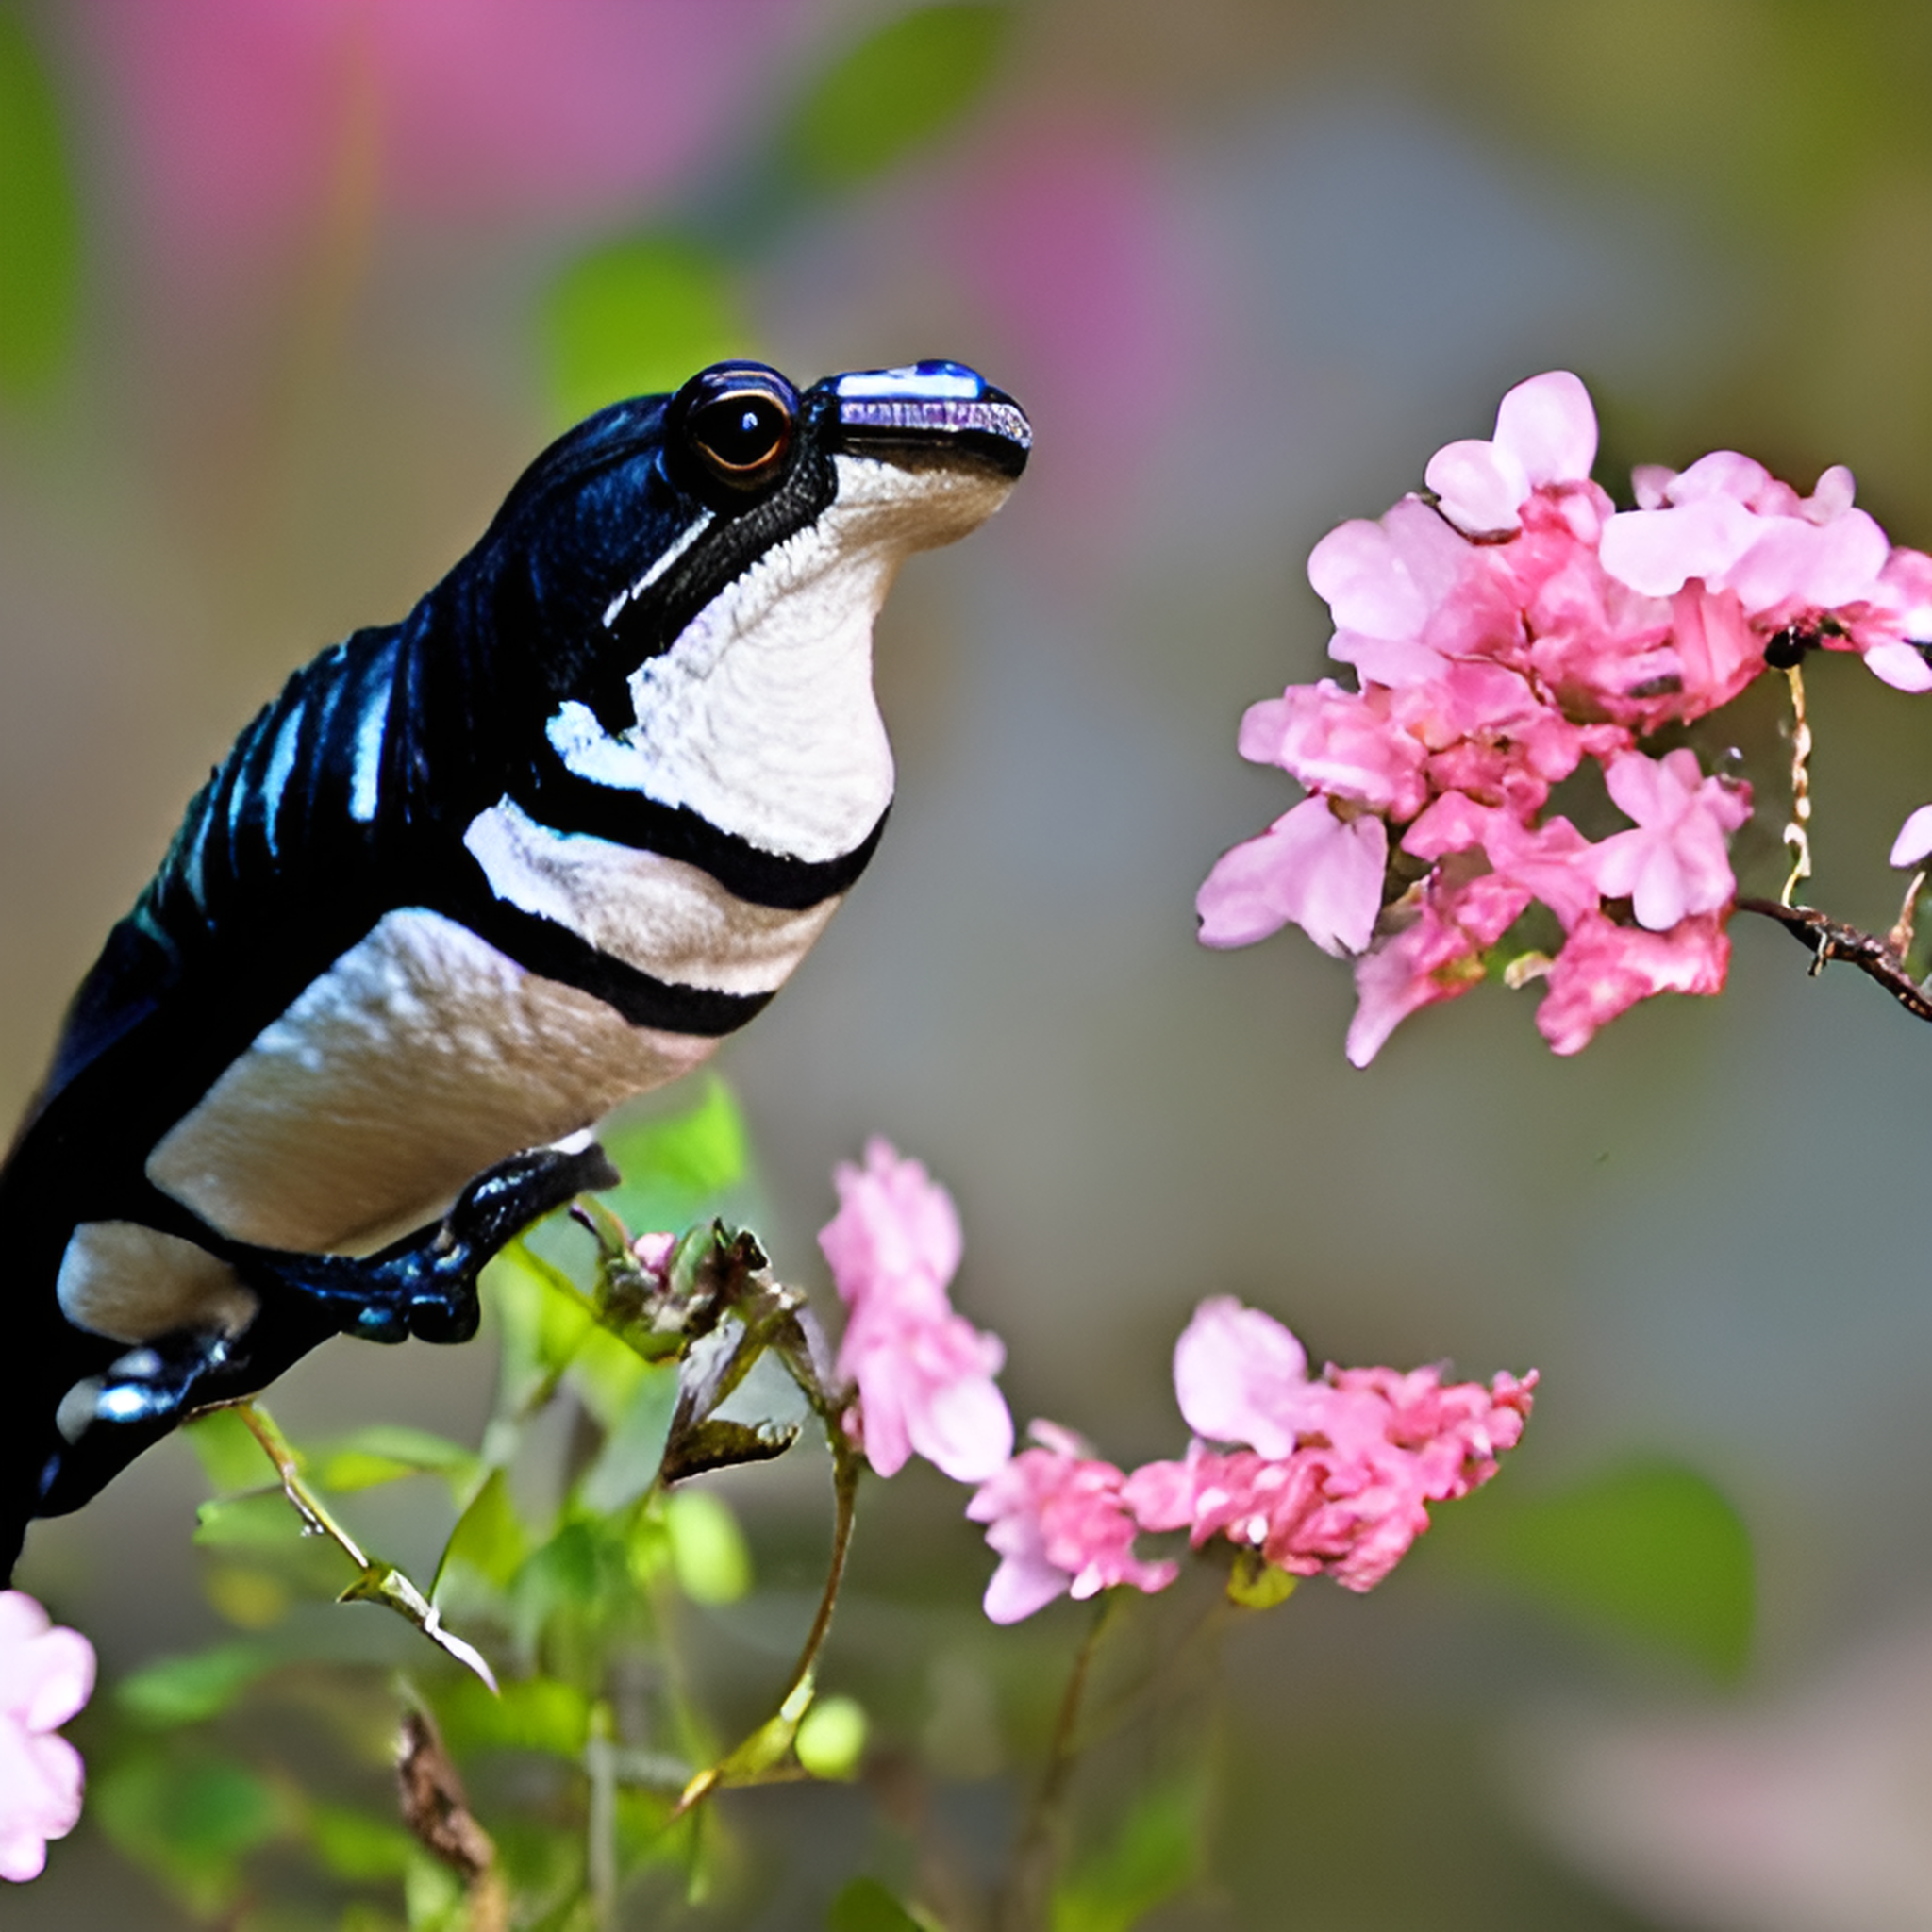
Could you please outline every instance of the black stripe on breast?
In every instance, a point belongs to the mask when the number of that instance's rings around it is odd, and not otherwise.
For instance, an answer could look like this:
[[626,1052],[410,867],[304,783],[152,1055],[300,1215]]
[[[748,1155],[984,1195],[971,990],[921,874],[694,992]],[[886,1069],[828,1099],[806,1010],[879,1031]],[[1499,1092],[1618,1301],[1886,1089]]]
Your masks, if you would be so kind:
[[457,890],[424,901],[432,909],[451,917],[529,972],[569,985],[608,1004],[632,1024],[698,1037],[720,1038],[747,1024],[770,1000],[774,993],[736,994],[661,980],[607,954],[566,926],[496,898],[473,860],[466,869],[470,875]]
[[525,782],[511,787],[511,797],[532,819],[558,833],[581,833],[697,866],[738,898],[761,907],[802,911],[848,891],[869,864],[883,833],[890,806],[858,847],[831,860],[810,861],[766,850],[739,836],[723,831],[689,807],[670,807],[635,791],[599,784],[572,772],[547,743],[535,756]]

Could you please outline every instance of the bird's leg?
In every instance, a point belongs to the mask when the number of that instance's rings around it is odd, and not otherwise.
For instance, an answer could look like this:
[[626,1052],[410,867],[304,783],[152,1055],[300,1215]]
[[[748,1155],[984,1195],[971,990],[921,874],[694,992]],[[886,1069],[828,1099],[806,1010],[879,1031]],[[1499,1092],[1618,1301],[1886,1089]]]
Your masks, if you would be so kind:
[[475,1335],[480,1317],[475,1281],[484,1266],[523,1229],[583,1191],[614,1185],[618,1177],[600,1146],[591,1143],[574,1151],[550,1146],[515,1155],[471,1180],[441,1223],[418,1230],[374,1256],[358,1257],[285,1252],[236,1244],[224,1253],[245,1281],[307,1301],[335,1330],[383,1342],[398,1342],[411,1335],[435,1342],[462,1342]]

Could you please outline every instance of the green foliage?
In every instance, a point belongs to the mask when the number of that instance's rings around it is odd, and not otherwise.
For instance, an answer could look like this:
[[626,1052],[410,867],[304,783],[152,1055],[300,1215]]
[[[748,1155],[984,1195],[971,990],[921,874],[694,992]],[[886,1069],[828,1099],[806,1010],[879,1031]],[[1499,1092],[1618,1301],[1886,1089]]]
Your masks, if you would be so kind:
[[725,357],[749,354],[755,345],[741,318],[728,270],[700,244],[674,235],[644,235],[603,246],[575,262],[554,285],[543,320],[551,385],[560,421],[570,423],[621,399],[675,390],[696,369]]
[[613,1208],[637,1229],[678,1228],[716,1208],[719,1198],[746,1182],[752,1172],[749,1134],[730,1087],[714,1076],[696,1107],[672,1117],[614,1123],[605,1133],[604,1144],[624,1180],[608,1197]]
[[752,1579],[751,1556],[734,1514],[722,1498],[708,1491],[683,1491],[669,1498],[663,1510],[674,1571],[680,1589],[696,1603],[721,1605],[738,1601],[750,1590]]
[[377,1424],[317,1447],[308,1460],[313,1476],[325,1488],[338,1492],[348,1492],[430,1472],[445,1476],[459,1494],[473,1482],[478,1460],[474,1453],[448,1440],[413,1427]]
[[1054,1893],[1052,1932],[1124,1932],[1192,1882],[1200,1870],[1204,1789],[1196,1776],[1158,1785],[1137,1800],[1105,1849],[1078,1862]]
[[1506,1586],[1592,1630],[1680,1655],[1721,1680],[1735,1679],[1748,1663],[1755,1618],[1755,1566],[1748,1530],[1733,1505],[1708,1479],[1689,1467],[1662,1458],[1632,1460],[1553,1495],[1523,1499],[1491,1491],[1459,1507],[1456,1532],[1443,1547],[1459,1568]]
[[244,1690],[282,1659],[279,1651],[259,1642],[234,1642],[182,1656],[156,1659],[120,1681],[115,1699],[123,1710],[149,1726],[165,1727],[206,1721],[229,1707]]
[[14,7],[0,7],[0,393],[13,398],[42,387],[58,370],[72,335],[76,307],[79,259],[79,218],[67,161],[57,94],[32,39]]
[[922,1932],[921,1924],[882,1884],[870,1877],[858,1877],[846,1885],[834,1898],[825,1916],[826,1932]]
[[431,1597],[439,1601],[444,1579],[470,1573],[499,1591],[506,1590],[529,1553],[526,1532],[511,1500],[507,1474],[501,1468],[493,1470],[461,1514],[445,1545]]
[[195,1453],[211,1486],[220,1495],[258,1490],[273,1480],[274,1471],[261,1447],[236,1408],[213,1409],[185,1424],[179,1432]]
[[242,1858],[285,1828],[284,1811],[269,1783],[242,1765],[221,1757],[143,1748],[126,1752],[91,1780],[89,1806],[116,1846],[160,1879],[195,1912],[212,1912],[231,1903],[242,1890]]
[[344,1806],[318,1805],[311,1807],[306,1821],[309,1840],[323,1867],[337,1877],[353,1882],[377,1881],[403,1876],[419,1848],[399,1824],[374,1818]]
[[960,0],[908,12],[861,41],[822,76],[799,106],[781,143],[781,156],[808,186],[841,189],[878,175],[953,128],[978,100],[995,71],[1009,25],[1009,8]]

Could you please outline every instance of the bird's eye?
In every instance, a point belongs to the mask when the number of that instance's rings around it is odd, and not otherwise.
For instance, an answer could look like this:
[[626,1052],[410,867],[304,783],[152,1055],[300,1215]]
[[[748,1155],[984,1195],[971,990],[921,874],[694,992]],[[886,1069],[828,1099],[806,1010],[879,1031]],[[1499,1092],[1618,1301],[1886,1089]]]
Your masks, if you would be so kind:
[[673,403],[674,432],[708,480],[735,494],[749,494],[764,489],[782,473],[793,441],[796,396],[783,377],[758,365],[723,365],[693,378]]

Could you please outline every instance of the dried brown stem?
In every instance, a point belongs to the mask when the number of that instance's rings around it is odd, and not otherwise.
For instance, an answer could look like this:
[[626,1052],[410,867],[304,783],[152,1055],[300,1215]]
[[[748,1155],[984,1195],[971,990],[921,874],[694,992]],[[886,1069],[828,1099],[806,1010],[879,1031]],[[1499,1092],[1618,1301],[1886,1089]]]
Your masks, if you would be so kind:
[[1832,919],[1817,909],[1761,898],[1739,899],[1738,909],[1769,917],[1781,924],[1812,953],[1814,977],[1828,962],[1844,961],[1872,977],[1906,1009],[1919,1019],[1932,1023],[1932,996],[1910,975],[1904,959],[1889,941]]

